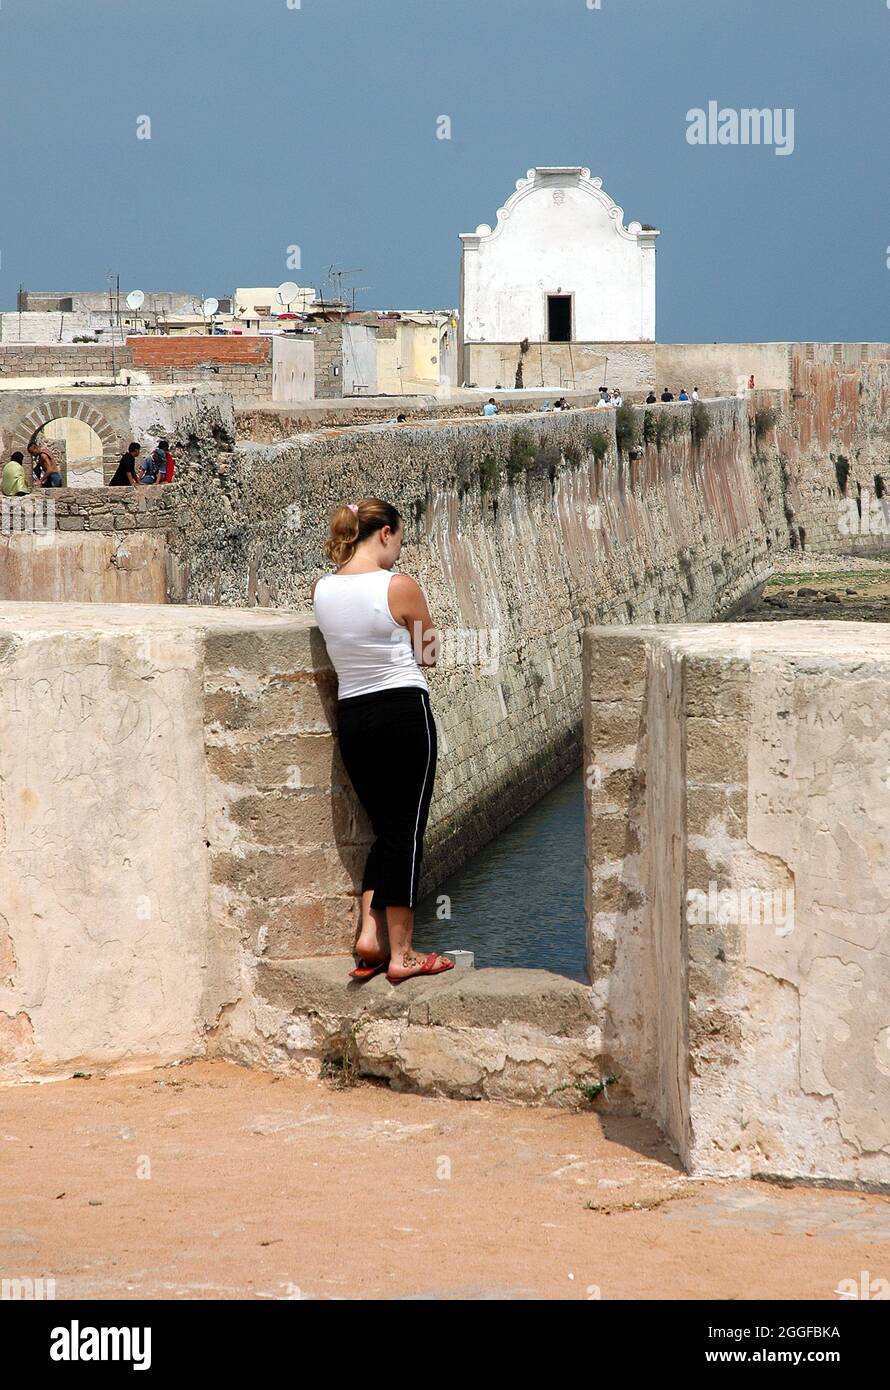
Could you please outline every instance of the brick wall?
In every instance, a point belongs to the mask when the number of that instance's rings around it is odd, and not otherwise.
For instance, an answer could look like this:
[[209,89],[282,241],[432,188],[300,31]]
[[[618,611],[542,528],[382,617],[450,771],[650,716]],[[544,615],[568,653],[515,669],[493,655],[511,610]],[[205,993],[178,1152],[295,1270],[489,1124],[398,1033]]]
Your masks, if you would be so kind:
[[159,367],[186,367],[207,364],[227,365],[238,364],[259,368],[271,362],[272,340],[265,337],[196,335],[192,336],[142,336],[128,338],[127,345],[131,352],[134,366],[148,370]]
[[203,391],[228,393],[236,400],[246,402],[271,400],[273,383],[272,342],[270,338],[201,335],[177,337],[138,337],[129,339],[136,369],[149,372],[153,381],[164,384],[199,385]]

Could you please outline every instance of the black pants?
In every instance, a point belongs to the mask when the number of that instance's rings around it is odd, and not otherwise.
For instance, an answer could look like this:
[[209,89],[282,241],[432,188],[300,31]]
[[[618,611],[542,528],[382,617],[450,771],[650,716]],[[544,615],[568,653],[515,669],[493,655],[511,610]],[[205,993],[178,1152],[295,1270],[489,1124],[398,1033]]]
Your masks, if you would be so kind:
[[423,844],[438,759],[436,733],[427,691],[418,687],[405,687],[338,701],[338,732],[342,759],[355,790],[372,823],[375,838],[366,863],[361,892],[373,890],[372,907],[381,910],[388,906],[415,907],[423,850]]

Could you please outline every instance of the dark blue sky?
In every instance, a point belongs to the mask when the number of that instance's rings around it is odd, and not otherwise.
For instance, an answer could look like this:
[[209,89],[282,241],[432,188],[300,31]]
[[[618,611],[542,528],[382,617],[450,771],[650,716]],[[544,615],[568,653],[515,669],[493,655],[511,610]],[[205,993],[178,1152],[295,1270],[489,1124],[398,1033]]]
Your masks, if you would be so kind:
[[[120,272],[122,287],[215,293],[292,278],[321,288],[329,264],[361,268],[359,303],[371,307],[445,307],[457,303],[459,233],[491,221],[525,170],[539,164],[589,165],[629,218],[658,224],[658,335],[662,340],[888,339],[890,225],[890,9],[884,0],[606,0],[595,11],[583,0],[305,0],[294,10],[283,0],[3,0],[0,9],[0,138],[3,148],[0,307],[13,308],[16,288],[101,289],[109,271]],[[726,107],[794,108],[796,150],[787,158],[766,147],[689,146],[685,113],[714,99]],[[436,140],[436,117],[451,116],[453,140]],[[302,249],[302,271],[290,272],[285,257],[291,243]],[[135,138],[140,115],[152,117],[152,140]]]

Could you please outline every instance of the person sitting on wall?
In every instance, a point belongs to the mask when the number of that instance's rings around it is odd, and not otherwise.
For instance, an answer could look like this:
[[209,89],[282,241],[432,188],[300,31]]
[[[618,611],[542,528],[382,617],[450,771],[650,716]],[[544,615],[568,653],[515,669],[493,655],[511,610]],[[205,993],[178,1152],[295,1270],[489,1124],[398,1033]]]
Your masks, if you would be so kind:
[[142,447],[137,442],[131,442],[126,453],[121,458],[117,468],[109,483],[109,486],[137,486],[140,482],[138,474],[138,457]]
[[144,485],[153,485],[157,483],[160,470],[166,471],[166,462],[165,453],[159,445],[156,449],[149,452],[139,475],[140,482]]
[[160,482],[169,484],[173,482],[175,470],[175,461],[173,456],[169,449],[168,441],[163,441],[160,447],[164,447],[166,454],[166,470],[163,476],[158,477]]
[[28,496],[31,490],[24,470],[24,455],[18,450],[12,454],[10,460],[4,465],[0,479],[0,492],[5,497],[17,497]]
[[613,407],[617,408],[623,405],[623,398],[618,388],[613,388],[610,397],[610,403]]
[[611,403],[607,395],[601,395],[599,400],[598,400],[595,408],[598,409],[610,408]]
[[172,461],[172,457],[169,453],[169,445],[167,440],[160,440],[155,450],[148,455],[141,477],[141,482],[146,485],[150,485],[168,482],[167,474],[169,465]]
[[689,402],[690,398],[685,388],[682,388],[678,398],[679,402]]
[[650,404],[657,403],[657,398],[654,390],[650,389],[650,391],[646,398],[646,404]]
[[662,402],[674,402],[674,396],[667,387],[665,387],[660,398]]
[[57,467],[54,457],[47,446],[33,441],[26,447],[32,460],[32,476],[36,486],[45,487],[63,487],[63,482],[62,476]]
[[498,414],[498,407],[494,398],[492,398],[483,406],[483,416],[488,417],[492,417]]
[[700,399],[699,389],[696,385],[693,390],[692,397],[692,401],[697,403]]

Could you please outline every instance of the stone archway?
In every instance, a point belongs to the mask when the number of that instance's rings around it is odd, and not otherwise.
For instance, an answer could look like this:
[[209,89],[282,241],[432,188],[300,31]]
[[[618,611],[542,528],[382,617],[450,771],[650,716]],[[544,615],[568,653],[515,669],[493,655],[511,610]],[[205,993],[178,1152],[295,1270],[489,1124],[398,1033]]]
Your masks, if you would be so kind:
[[115,466],[120,451],[118,435],[104,415],[87,400],[67,397],[49,397],[20,420],[11,435],[10,452],[17,450],[24,452],[37,434],[52,421],[68,419],[80,421],[89,426],[101,441],[103,464]]

